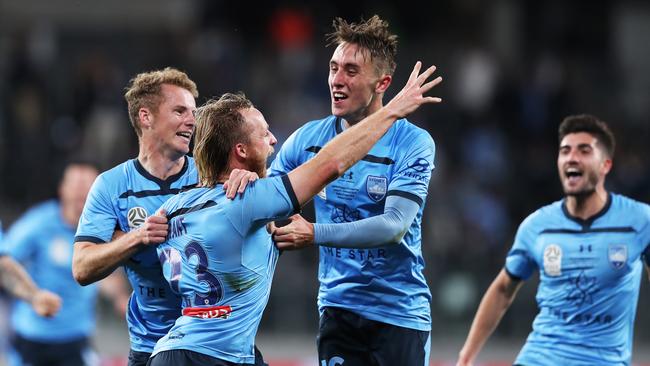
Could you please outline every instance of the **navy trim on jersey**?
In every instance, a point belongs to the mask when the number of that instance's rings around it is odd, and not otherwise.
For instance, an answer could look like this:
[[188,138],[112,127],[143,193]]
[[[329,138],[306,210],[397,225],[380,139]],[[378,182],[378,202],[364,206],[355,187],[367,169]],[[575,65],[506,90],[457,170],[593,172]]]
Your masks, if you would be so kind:
[[562,211],[567,218],[577,223],[583,227],[583,230],[590,228],[594,221],[605,214],[611,206],[612,200],[611,193],[607,192],[607,201],[605,205],[599,212],[585,220],[578,217],[572,216],[569,212],[566,206],[566,199],[563,200],[562,206]]
[[522,278],[513,274],[505,267],[504,268],[504,269],[507,275],[514,281],[522,281]]
[[398,196],[413,201],[419,205],[421,207],[423,206],[424,200],[420,197],[412,193],[398,190],[389,190],[386,194],[387,198],[389,196]]
[[167,219],[170,220],[177,216],[192,212],[198,211],[207,208],[217,205],[217,202],[210,200],[206,201],[206,202],[189,207],[184,207],[177,210],[167,216]]
[[560,228],[556,229],[551,228],[542,230],[540,234],[575,234],[598,233],[618,233],[637,232],[633,227],[611,227],[595,228],[583,227],[583,230],[567,229]]
[[343,122],[342,118],[338,117],[337,117],[335,121],[335,129],[337,134],[339,134],[343,132],[343,128],[342,123]]
[[300,212],[301,208],[301,207],[298,200],[291,183],[287,174],[281,176],[282,181],[293,205],[294,206],[294,210],[293,214],[296,214]]
[[99,238],[92,236],[75,236],[74,241],[75,243],[84,241],[85,242],[91,242],[96,244],[100,244],[105,243],[105,241]]
[[[381,164],[386,165],[391,165],[395,163],[394,160],[391,159],[387,157],[381,157],[369,154],[364,156],[361,160],[367,161],[368,162]],[[305,151],[315,153],[317,153],[323,148],[319,146],[311,146],[307,148],[306,147]]]
[[147,179],[157,183],[161,188],[161,190],[170,189],[172,183],[176,181],[184,175],[187,170],[189,166],[189,160],[187,156],[184,156],[184,161],[183,166],[180,171],[176,174],[171,176],[164,180],[154,176],[147,171],[142,165],[136,157],[134,160],[134,164],[136,169],[141,175]]
[[184,186],[180,188],[170,188],[168,187],[157,190],[149,190],[137,191],[129,190],[123,193],[118,197],[121,199],[128,198],[129,196],[133,196],[139,198],[151,196],[167,195],[171,194],[175,195],[184,190],[194,188],[197,186],[194,184],[190,185]]

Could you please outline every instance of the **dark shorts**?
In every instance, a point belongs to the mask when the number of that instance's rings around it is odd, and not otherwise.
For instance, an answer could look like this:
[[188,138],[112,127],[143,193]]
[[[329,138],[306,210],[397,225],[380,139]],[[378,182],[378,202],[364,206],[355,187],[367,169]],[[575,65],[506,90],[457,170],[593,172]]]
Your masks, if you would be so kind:
[[319,361],[319,365],[332,366],[389,366],[400,365],[419,366],[428,365],[429,343],[429,332],[400,327],[380,322],[369,320],[346,310],[331,307],[325,309],[320,319],[320,328],[317,340]]
[[146,366],[149,359],[151,355],[151,353],[135,351],[131,349],[130,348],[128,359],[128,365],[126,366]]
[[255,349],[255,364],[239,364],[215,358],[207,355],[192,351],[182,349],[163,351],[151,358],[147,366],[196,366],[194,365],[208,366],[269,366],[264,361],[261,353],[256,346]]
[[45,343],[28,340],[18,335],[14,335],[12,339],[12,346],[20,358],[22,363],[32,366],[77,366],[90,365],[98,361],[97,356],[91,347],[88,338],[84,338],[72,341],[59,343]]

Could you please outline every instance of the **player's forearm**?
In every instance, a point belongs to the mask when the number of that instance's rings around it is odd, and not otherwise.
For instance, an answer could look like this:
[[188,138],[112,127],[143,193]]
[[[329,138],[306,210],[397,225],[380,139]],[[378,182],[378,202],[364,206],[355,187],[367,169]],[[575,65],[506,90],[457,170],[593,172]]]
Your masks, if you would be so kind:
[[78,242],[74,244],[72,269],[73,275],[76,281],[83,286],[96,282],[106,277],[110,274],[119,266],[138,251],[141,244],[137,230],[123,235],[109,243],[97,244],[90,242]]
[[289,173],[289,177],[299,202],[303,204],[309,200],[330,182],[340,176],[358,161],[364,157],[372,147],[385,133],[399,116],[390,112],[390,109],[384,107],[348,129],[325,145],[314,158]]
[[31,302],[38,289],[31,277],[24,269],[21,265],[8,256],[2,256],[0,259],[0,277],[3,288],[14,297],[30,302]]
[[481,302],[471,326],[467,339],[459,355],[459,359],[465,363],[472,363],[484,345],[487,340],[494,331],[512,302],[522,283],[512,281],[503,269],[488,289]]

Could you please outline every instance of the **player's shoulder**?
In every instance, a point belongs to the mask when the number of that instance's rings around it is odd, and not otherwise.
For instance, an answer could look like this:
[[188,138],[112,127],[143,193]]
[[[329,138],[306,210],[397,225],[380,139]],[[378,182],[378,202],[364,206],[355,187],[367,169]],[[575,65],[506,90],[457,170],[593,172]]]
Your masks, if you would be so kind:
[[117,187],[129,180],[128,179],[129,175],[133,174],[136,169],[134,163],[134,159],[130,159],[120,164],[101,173],[97,178],[95,182],[96,186],[102,189],[109,189],[112,187]]
[[434,141],[431,135],[427,130],[416,125],[411,122],[405,118],[403,118],[396,121],[392,129],[402,140],[416,143],[425,144],[435,145]]
[[330,114],[329,116],[319,119],[312,120],[307,122],[297,129],[296,132],[297,135],[303,135],[316,133],[325,130],[336,130],[341,128],[337,126],[338,118]]
[[168,213],[178,210],[194,206],[202,202],[210,199],[210,194],[213,189],[202,187],[191,187],[183,190],[177,194],[170,197],[161,207]]
[[639,225],[644,225],[650,223],[650,205],[620,194],[610,193],[611,201],[611,208],[613,211],[614,216],[619,217],[623,216],[629,219],[638,220]]
[[533,229],[538,228],[542,228],[546,226],[550,223],[562,221],[564,216],[562,207],[564,200],[559,200],[543,206],[537,209],[527,216],[522,222],[521,227]]
[[39,226],[43,223],[47,223],[52,222],[59,217],[60,206],[57,200],[52,199],[42,202],[36,204],[27,209],[24,214],[20,217],[18,221],[24,225],[34,225]]

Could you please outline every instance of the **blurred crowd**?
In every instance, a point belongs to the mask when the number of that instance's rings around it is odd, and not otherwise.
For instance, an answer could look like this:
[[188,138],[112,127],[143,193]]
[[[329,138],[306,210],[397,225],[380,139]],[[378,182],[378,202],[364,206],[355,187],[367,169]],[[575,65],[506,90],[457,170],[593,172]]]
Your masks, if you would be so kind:
[[[444,104],[420,110],[409,119],[430,132],[436,144],[436,163],[423,223],[426,274],[433,296],[433,334],[465,334],[482,293],[503,264],[519,222],[533,210],[562,196],[557,173],[557,125],[568,114],[591,113],[608,122],[619,140],[608,189],[650,203],[650,164],[642,162],[649,151],[650,121],[650,3],[634,1],[491,1],[463,0],[405,4],[370,1],[331,1],[307,6],[293,1],[258,3],[254,12],[247,2],[209,1],[144,1],[136,10],[123,0],[82,16],[83,8],[69,18],[54,9],[28,11],[0,0],[0,219],[7,228],[29,205],[55,195],[57,173],[67,158],[78,154],[95,160],[103,170],[136,155],[138,142],[128,120],[123,93],[129,78],[140,72],[172,65],[187,72],[200,88],[199,104],[226,91],[244,91],[264,114],[281,144],[300,124],[329,114],[328,63],[331,54],[324,37],[336,15],[352,21],[380,14],[399,35],[398,66],[388,99],[400,88],[416,60],[435,65],[446,80],[435,94],[443,97]],[[317,250],[287,253],[281,257],[261,331],[316,332]],[[520,296],[496,333],[506,336],[526,335],[536,309],[532,294]],[[642,286],[639,310],[650,307],[648,285]],[[650,331],[636,327],[637,339],[650,340]],[[650,315],[639,312],[636,323],[648,324]],[[59,1],[62,5],[74,6],[74,1]],[[535,286],[528,285],[522,290],[532,292]]]

